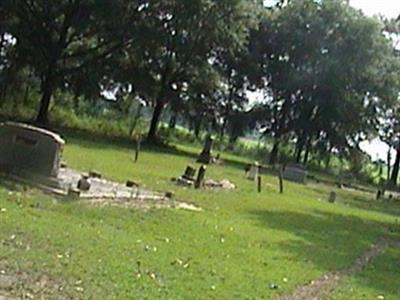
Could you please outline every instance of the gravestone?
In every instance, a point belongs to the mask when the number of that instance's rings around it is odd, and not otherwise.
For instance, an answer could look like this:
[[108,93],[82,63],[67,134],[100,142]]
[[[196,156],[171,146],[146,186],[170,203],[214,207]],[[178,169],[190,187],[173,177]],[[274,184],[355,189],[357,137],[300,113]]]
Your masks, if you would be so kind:
[[206,170],[206,166],[202,165],[199,170],[197,178],[195,182],[195,188],[200,188],[203,184],[204,179]]
[[205,164],[209,164],[212,160],[212,158],[211,153],[214,141],[214,139],[210,136],[208,136],[205,141],[203,149],[198,158],[197,162]]
[[254,162],[250,167],[250,168],[246,175],[246,178],[250,180],[255,181],[258,176],[259,171],[260,167],[261,166],[257,163],[259,162]]
[[85,174],[83,174],[79,180],[77,184],[77,188],[81,191],[89,191],[90,189],[89,175]]
[[63,151],[64,141],[59,135],[47,130],[21,123],[11,122],[0,123],[0,172],[11,174],[36,180],[45,179],[56,179],[61,165],[61,156]]
[[188,165],[185,170],[184,174],[180,176],[177,178],[172,178],[172,180],[177,182],[177,184],[187,186],[193,186],[193,185],[195,182],[195,178],[194,178],[196,171],[192,166]]
[[185,179],[189,180],[194,181],[194,177],[196,172],[196,168],[195,170],[192,166],[188,165],[190,166],[187,166],[183,175],[181,176]]
[[297,164],[293,164],[291,165],[287,165],[284,169],[282,175],[283,178],[287,180],[296,182],[301,183],[305,183],[306,181],[307,176],[307,172],[304,166]]

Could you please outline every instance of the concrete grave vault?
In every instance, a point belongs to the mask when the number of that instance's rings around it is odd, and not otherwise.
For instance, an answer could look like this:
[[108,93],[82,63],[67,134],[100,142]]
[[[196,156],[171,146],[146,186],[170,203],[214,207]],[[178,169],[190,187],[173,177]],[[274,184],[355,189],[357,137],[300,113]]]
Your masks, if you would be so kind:
[[60,168],[61,158],[65,141],[57,134],[50,131],[22,123],[10,122],[0,123],[0,170],[1,172],[39,181],[52,181],[56,180]]
[[71,197],[86,201],[93,205],[112,205],[137,208],[156,208],[169,207],[199,210],[199,208],[189,204],[171,199],[166,193],[153,191],[132,185],[130,179],[124,184],[102,178],[101,174],[92,171],[88,174],[61,166],[61,159],[65,142],[59,135],[53,132],[23,123],[9,122],[0,123],[0,174],[6,178],[36,186],[46,191],[61,197]]

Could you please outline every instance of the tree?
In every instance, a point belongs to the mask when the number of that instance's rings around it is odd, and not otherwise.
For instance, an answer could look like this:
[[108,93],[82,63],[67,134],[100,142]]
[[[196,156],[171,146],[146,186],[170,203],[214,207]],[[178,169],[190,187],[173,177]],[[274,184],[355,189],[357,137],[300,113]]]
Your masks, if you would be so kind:
[[[377,112],[390,102],[389,95],[393,95],[393,90],[387,82],[391,82],[391,72],[385,63],[391,56],[391,47],[389,41],[382,32],[382,25],[378,20],[364,16],[358,11],[350,7],[347,1],[320,1],[303,0],[290,2],[277,9],[273,9],[256,34],[254,47],[259,59],[259,66],[263,70],[265,81],[272,95],[266,114],[273,117],[267,120],[269,131],[276,139],[276,146],[283,135],[291,136],[296,145],[295,157],[297,161],[307,162],[310,152],[316,144],[325,145],[328,153],[334,148],[338,151],[355,148],[359,141],[376,132],[379,122]],[[274,147],[270,157],[275,159],[276,148]]]
[[180,99],[179,94],[192,83],[198,70],[207,68],[212,61],[222,49],[233,53],[244,45],[252,18],[253,6],[261,1],[227,0],[197,0],[193,1],[177,0],[144,1],[141,7],[145,18],[141,24],[139,32],[143,37],[140,41],[140,47],[129,49],[130,57],[136,57],[134,61],[125,61],[129,66],[130,72],[135,90],[145,98],[150,99],[154,105],[154,110],[148,134],[148,140],[155,140],[157,129],[164,107],[171,102],[171,99]]
[[104,60],[110,57],[112,53],[130,44],[134,39],[134,35],[128,33],[133,27],[138,18],[138,4],[127,1],[97,1],[63,0],[50,3],[44,0],[3,0],[0,5],[0,11],[6,12],[3,30],[16,40],[15,47],[17,54],[16,58],[19,64],[29,66],[41,82],[41,99],[36,121],[44,126],[48,121],[48,112],[52,96],[57,88],[66,86],[68,77],[75,73],[79,72],[93,64],[99,64]]
[[[388,166],[388,175],[389,185],[396,186],[400,167],[400,106],[400,59],[399,40],[400,36],[400,14],[399,17],[390,20],[384,19],[383,21],[385,25],[385,32],[391,39],[393,46],[393,55],[392,59],[387,61],[388,70],[390,67],[392,76],[390,81],[386,82],[386,85],[389,85],[395,90],[391,97],[394,103],[393,105],[388,107],[382,112],[380,134],[380,138],[389,146],[387,168]],[[393,166],[392,172],[390,175],[390,159],[391,161],[390,152],[393,147],[396,151],[395,162]]]

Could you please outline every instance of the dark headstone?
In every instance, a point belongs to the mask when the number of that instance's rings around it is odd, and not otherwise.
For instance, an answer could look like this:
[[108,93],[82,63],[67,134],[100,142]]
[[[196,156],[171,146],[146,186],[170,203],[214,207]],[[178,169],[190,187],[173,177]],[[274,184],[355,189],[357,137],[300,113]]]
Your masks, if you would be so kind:
[[88,177],[87,175],[83,175],[79,180],[77,184],[77,188],[81,191],[88,191],[90,188],[90,182],[88,181]]
[[188,165],[190,166],[187,166],[183,175],[181,176],[185,179],[190,180],[194,180],[195,172],[196,174],[196,168],[195,170],[192,166]]
[[195,188],[199,188],[203,185],[204,177],[205,179],[206,166],[202,165],[199,170],[197,178],[195,182]]

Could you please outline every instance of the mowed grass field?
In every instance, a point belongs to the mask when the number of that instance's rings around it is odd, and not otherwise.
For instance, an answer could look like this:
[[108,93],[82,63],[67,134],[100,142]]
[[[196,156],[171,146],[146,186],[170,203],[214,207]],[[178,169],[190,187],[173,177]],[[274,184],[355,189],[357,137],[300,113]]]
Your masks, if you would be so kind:
[[[95,169],[108,178],[123,182],[129,179],[137,180],[145,187],[162,191],[174,191],[176,198],[200,206],[204,212],[169,209],[142,211],[114,207],[92,208],[81,202],[57,200],[36,190],[13,185],[11,191],[8,183],[0,184],[0,271],[6,274],[25,274],[19,285],[7,291],[21,297],[57,299],[69,298],[78,299],[270,299],[293,292],[297,287],[308,283],[326,273],[348,267],[380,237],[400,238],[400,204],[393,202],[389,203],[375,202],[374,195],[342,190],[311,182],[306,185],[285,182],[284,194],[278,194],[278,182],[275,176],[263,174],[263,193],[257,193],[255,183],[244,179],[244,165],[248,160],[222,153],[225,164],[208,166],[206,178],[228,179],[237,185],[236,191],[215,191],[193,190],[175,186],[169,178],[181,175],[188,164],[197,165],[194,160],[201,149],[177,145],[175,150],[144,147],[136,164],[132,162],[134,145],[114,143],[68,135],[63,158],[69,166],[84,171]],[[375,299],[379,296],[394,300],[400,298],[400,251],[391,247],[363,271],[345,279],[329,297],[333,299]],[[331,190],[338,192],[337,204],[330,204],[327,200]],[[43,275],[46,282],[39,289],[36,281],[43,281]]]

